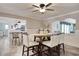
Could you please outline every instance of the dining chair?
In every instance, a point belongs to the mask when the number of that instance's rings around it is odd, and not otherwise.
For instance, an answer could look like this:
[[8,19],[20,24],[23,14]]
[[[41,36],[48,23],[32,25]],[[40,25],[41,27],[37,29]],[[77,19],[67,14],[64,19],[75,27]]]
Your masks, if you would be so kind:
[[[27,55],[28,56],[38,55],[38,52],[39,50],[38,50],[39,43],[35,41],[34,41],[34,36],[30,34],[28,35],[27,33],[26,35],[25,34],[23,39],[23,51],[22,51],[22,56]],[[33,53],[32,55],[31,53]],[[27,53],[25,54],[25,53]],[[30,54],[31,54],[31,55]]]
[[[49,56],[53,55],[54,51],[57,55],[60,55],[60,51],[59,47],[61,47],[57,44],[59,44],[59,39],[58,41],[59,36],[60,35],[56,34],[51,36],[51,40],[49,41],[43,41],[42,43],[43,47],[47,47],[48,48],[48,52]],[[47,54],[44,52],[43,52],[43,53]]]

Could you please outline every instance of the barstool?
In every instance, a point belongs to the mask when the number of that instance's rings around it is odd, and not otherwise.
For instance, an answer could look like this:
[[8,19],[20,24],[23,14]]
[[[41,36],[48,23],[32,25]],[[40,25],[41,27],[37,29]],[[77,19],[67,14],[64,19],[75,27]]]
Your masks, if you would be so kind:
[[21,32],[10,32],[11,44],[17,46],[19,46],[23,44],[23,33]]
[[21,44],[21,38],[22,40],[21,35],[21,33],[17,32],[11,32],[11,35],[12,39],[11,37],[12,41],[12,45],[15,45],[16,46]]

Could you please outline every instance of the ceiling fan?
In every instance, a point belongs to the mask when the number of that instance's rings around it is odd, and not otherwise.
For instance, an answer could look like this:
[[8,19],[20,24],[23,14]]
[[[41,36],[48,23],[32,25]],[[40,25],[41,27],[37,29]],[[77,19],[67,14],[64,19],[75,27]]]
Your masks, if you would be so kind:
[[40,11],[42,14],[47,10],[50,11],[54,11],[54,9],[49,9],[48,7],[52,5],[52,3],[45,4],[42,3],[42,4],[37,5],[39,6],[35,5],[31,5],[33,6],[37,8],[39,8],[33,11],[34,12]]

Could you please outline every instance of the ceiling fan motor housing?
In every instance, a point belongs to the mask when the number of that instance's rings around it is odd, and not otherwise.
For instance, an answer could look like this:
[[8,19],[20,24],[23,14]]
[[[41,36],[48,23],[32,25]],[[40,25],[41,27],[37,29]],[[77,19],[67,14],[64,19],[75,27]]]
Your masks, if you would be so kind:
[[43,9],[45,5],[46,4],[40,4],[40,8],[42,8]]

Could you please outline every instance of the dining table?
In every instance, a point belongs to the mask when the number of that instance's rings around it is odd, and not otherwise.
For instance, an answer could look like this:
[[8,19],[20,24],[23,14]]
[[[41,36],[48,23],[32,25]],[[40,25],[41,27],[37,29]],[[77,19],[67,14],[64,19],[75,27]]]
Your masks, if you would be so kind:
[[[48,34],[32,34],[34,37],[34,41],[38,42],[39,42],[39,49],[38,47],[39,51],[40,52],[38,52],[40,57],[41,55],[42,57],[42,47],[43,37],[50,37],[54,34],[50,33],[46,33]],[[37,41],[36,37],[37,38],[39,38],[39,40]]]
[[[50,37],[50,41],[51,39],[51,37],[54,36],[60,35],[62,33],[47,33],[45,34],[33,34],[34,36],[34,41],[39,42],[39,55],[42,56],[42,48],[43,38],[46,37]],[[36,39],[39,38],[39,40]],[[60,41],[61,40],[57,41],[60,42]]]
[[49,34],[33,34],[34,36],[34,41],[37,41],[36,38],[39,38],[39,42],[42,42],[44,40],[41,38],[46,37],[50,37],[54,34],[50,33],[47,33]]

